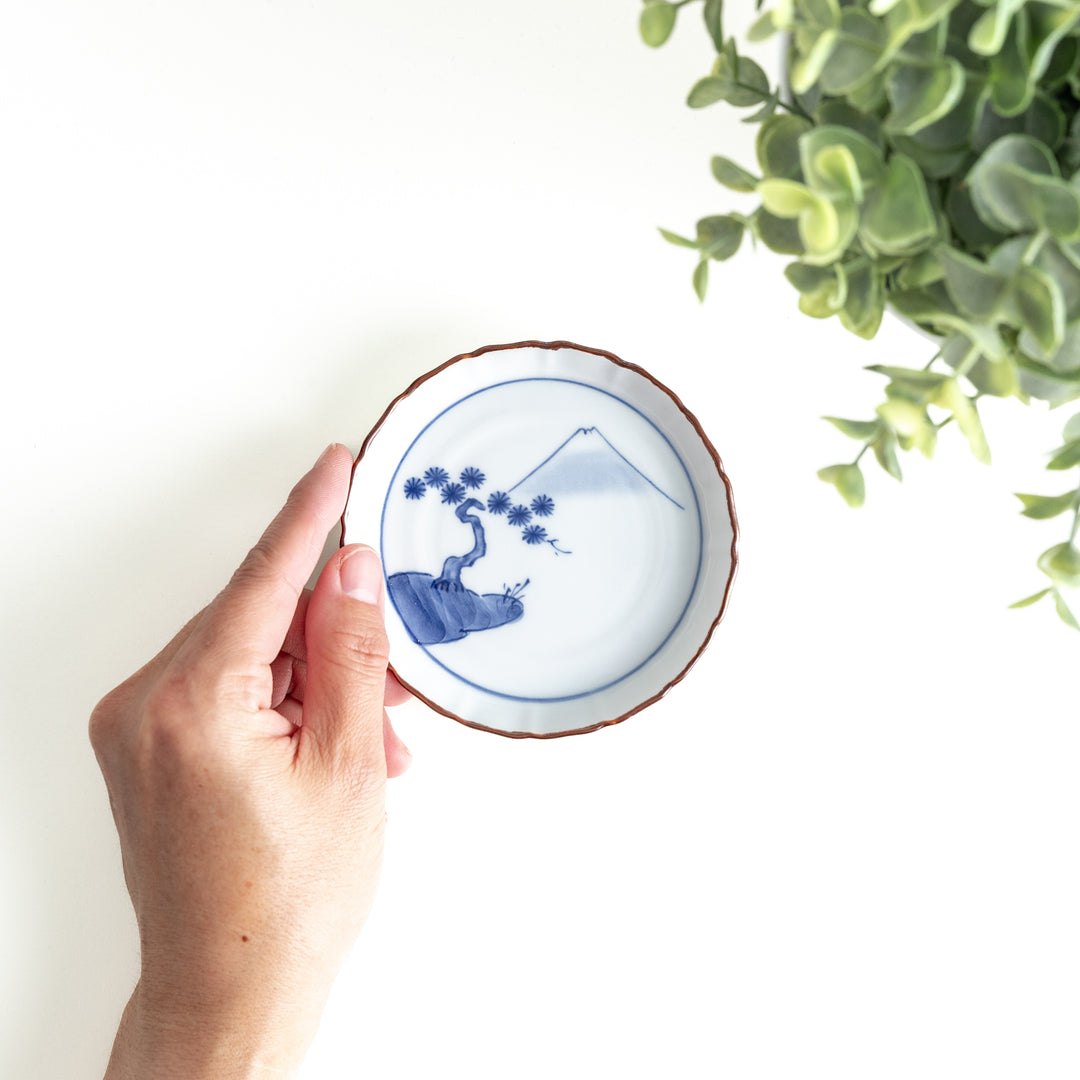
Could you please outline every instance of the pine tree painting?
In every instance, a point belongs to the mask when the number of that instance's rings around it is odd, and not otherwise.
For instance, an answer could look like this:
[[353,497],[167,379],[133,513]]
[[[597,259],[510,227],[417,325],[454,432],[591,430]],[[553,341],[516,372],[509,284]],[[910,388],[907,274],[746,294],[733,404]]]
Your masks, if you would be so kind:
[[461,573],[474,565],[487,554],[487,536],[481,514],[502,519],[509,527],[520,530],[520,541],[529,546],[549,545],[556,555],[569,554],[537,519],[549,519],[555,514],[555,500],[544,493],[534,497],[529,505],[515,504],[509,493],[496,489],[482,499],[482,489],[488,477],[474,465],[466,466],[454,480],[445,468],[433,464],[420,476],[406,478],[401,489],[406,502],[435,498],[473,531],[473,545],[466,553],[447,555],[438,575],[414,570],[393,574],[387,579],[391,598],[415,641],[423,646],[459,640],[476,631],[495,628],[519,620],[525,612],[522,596],[529,579],[496,593],[480,594],[462,584]]

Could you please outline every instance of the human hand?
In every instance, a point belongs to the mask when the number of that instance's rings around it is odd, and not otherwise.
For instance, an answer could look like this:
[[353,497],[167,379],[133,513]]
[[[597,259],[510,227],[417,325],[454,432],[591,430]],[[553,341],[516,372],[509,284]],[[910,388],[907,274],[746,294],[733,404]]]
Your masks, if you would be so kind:
[[108,789],[141,941],[141,975],[120,1025],[106,1080],[292,1075],[315,1031],[331,982],[370,910],[383,852],[385,779],[402,773],[411,759],[383,709],[409,697],[387,672],[388,648],[382,621],[382,571],[374,551],[357,545],[341,549],[327,562],[312,593],[303,590],[346,500],[352,461],[346,448],[332,445],[293,490],[285,506],[219,596],[189,623],[159,655],[100,702],[90,720],[90,734]]

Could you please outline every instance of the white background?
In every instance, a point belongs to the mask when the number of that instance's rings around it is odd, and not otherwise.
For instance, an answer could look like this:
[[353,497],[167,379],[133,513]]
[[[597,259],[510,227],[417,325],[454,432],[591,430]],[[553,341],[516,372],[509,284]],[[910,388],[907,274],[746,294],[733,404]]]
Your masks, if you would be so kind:
[[[700,664],[663,702],[613,729],[555,742],[512,741],[474,731],[409,704],[396,717],[416,764],[391,792],[389,852],[376,910],[338,983],[304,1078],[719,1077],[743,1080],[1076,1076],[1080,1066],[1077,661],[1080,638],[1042,607],[1010,613],[1005,605],[1041,586],[1034,559],[1064,528],[1022,520],[1012,490],[1059,491],[1041,469],[1066,417],[991,401],[984,410],[996,465],[980,467],[948,428],[934,463],[906,457],[904,484],[872,470],[866,509],[851,512],[814,472],[854,451],[819,415],[869,416],[882,385],[866,363],[926,363],[928,344],[891,321],[872,345],[800,316],[777,259],[747,254],[714,272],[710,302],[699,306],[689,287],[692,255],[662,243],[655,226],[691,231],[696,217],[739,205],[709,177],[708,156],[721,151],[750,164],[750,132],[730,111],[685,109],[685,92],[711,61],[695,8],[667,48],[653,53],[638,41],[634,0],[402,2],[7,0],[0,39],[0,335],[5,405],[2,432],[4,742],[0,769],[0,1076],[52,1080],[98,1077],[137,967],[137,944],[109,811],[84,730],[93,702],[148,657],[219,588],[299,476],[331,439],[357,447],[389,399],[425,370],[479,345],[533,338],[578,340],[647,367],[696,413],[731,473],[741,525],[741,564],[727,616]],[[750,21],[747,1],[728,17],[733,30]]]

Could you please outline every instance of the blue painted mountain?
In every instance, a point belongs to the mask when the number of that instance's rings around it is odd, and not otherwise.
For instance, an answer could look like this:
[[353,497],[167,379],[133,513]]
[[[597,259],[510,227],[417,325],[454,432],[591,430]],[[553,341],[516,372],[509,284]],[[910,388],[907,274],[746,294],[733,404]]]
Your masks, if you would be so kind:
[[583,427],[578,429],[550,455],[509,490],[522,489],[529,492],[541,492],[553,496],[582,494],[591,495],[614,493],[658,493],[679,509],[685,508],[639,469],[595,427]]

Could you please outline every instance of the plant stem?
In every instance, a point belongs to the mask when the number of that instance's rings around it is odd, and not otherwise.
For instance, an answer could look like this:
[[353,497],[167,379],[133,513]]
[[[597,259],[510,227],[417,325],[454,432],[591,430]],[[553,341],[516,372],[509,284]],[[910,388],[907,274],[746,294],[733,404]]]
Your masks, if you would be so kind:
[[795,103],[787,103],[781,99],[777,99],[777,106],[786,110],[790,113],[801,117],[813,123],[813,118]]
[[1025,266],[1029,266],[1033,264],[1051,234],[1046,230],[1040,230],[1033,238],[1025,250],[1021,258],[1021,264]]
[[[790,113],[801,117],[813,123],[813,118],[803,110],[796,103],[789,103],[784,101],[778,97],[776,103],[776,107],[785,109]],[[761,93],[760,88],[743,83],[735,79],[731,84],[736,88],[755,93]],[[689,2],[689,0],[684,0],[684,2]]]
[[981,352],[978,346],[973,344],[955,370],[955,378],[965,377],[981,356]]
[[929,371],[935,362],[941,358],[943,354],[943,350],[939,350],[927,363],[922,370],[925,371]]

